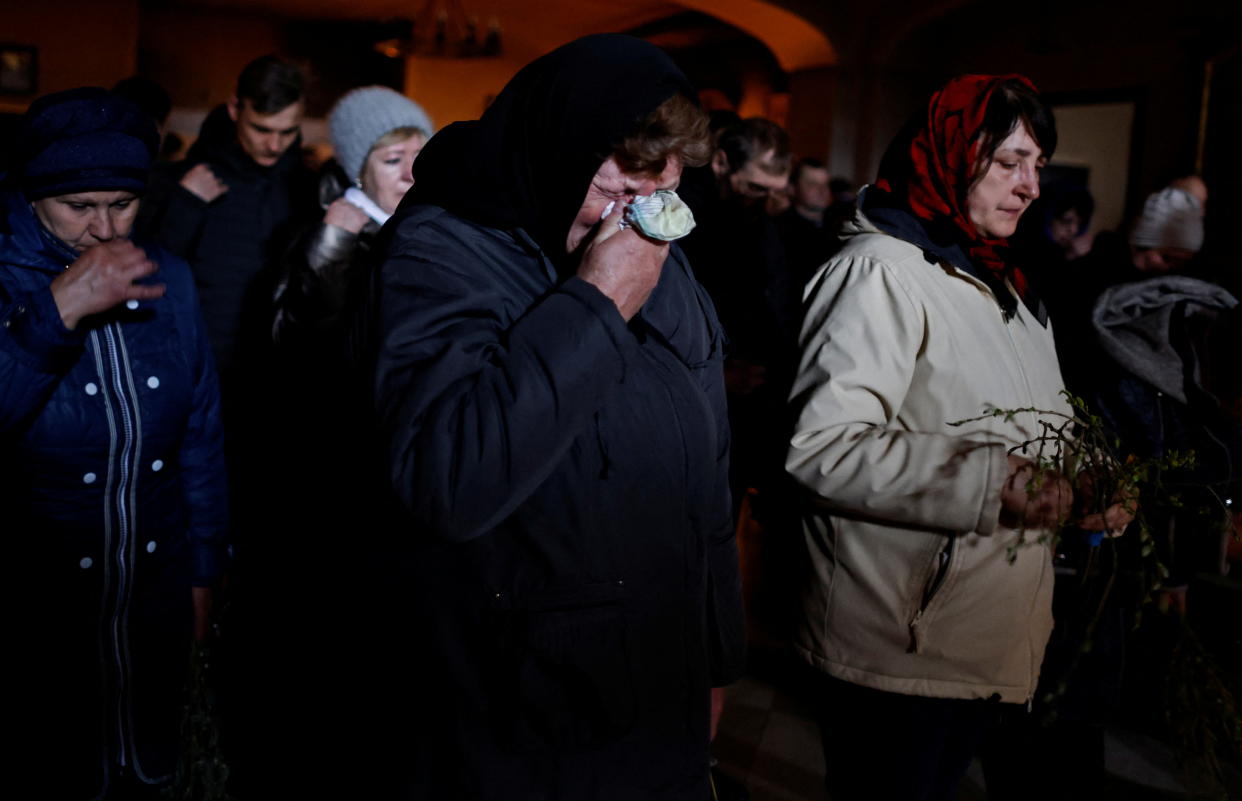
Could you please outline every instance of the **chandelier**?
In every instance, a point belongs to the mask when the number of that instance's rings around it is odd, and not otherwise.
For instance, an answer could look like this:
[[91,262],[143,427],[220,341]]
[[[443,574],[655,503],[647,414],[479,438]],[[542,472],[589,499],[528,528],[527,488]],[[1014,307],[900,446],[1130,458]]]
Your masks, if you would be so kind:
[[461,0],[427,0],[408,22],[407,32],[400,36],[376,43],[374,47],[379,53],[392,58],[411,56],[449,58],[483,58],[500,56],[502,51],[500,21],[496,15],[488,16],[485,29],[481,29],[478,14],[463,7]]

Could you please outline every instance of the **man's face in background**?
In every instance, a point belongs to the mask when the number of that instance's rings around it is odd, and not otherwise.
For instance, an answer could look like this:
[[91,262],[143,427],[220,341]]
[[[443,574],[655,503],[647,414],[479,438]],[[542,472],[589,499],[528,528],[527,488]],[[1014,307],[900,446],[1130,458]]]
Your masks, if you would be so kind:
[[238,141],[243,151],[260,166],[272,167],[297,139],[304,114],[304,104],[300,100],[274,113],[263,114],[255,110],[248,99],[232,98],[228,105],[229,113],[236,125]]
[[775,170],[773,164],[774,152],[770,151],[751,159],[739,169],[728,173],[728,161],[724,151],[717,151],[713,161],[713,167],[723,181],[723,187],[727,196],[747,206],[764,203],[770,194],[784,189],[788,185],[789,169]]

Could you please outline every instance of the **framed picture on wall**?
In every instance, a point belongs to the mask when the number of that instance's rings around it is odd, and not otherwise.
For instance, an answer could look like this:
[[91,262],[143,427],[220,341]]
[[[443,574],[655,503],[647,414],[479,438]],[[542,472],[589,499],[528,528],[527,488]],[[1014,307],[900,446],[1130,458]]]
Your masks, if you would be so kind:
[[1058,142],[1049,177],[1059,175],[1067,184],[1085,187],[1091,193],[1095,207],[1091,225],[1091,232],[1120,229],[1144,197],[1136,172],[1141,161],[1145,106],[1145,99],[1134,90],[1121,90],[1051,93],[1044,97],[1053,108],[1058,131]]
[[37,94],[37,51],[35,47],[22,45],[0,43],[0,94]]

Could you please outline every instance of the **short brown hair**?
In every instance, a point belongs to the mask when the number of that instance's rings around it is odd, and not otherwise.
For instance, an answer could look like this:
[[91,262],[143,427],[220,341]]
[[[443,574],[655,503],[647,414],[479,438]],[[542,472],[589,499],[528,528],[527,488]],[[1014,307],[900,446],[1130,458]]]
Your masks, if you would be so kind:
[[[725,153],[729,174],[734,173],[746,167],[752,160],[756,160],[760,169],[774,176],[789,171],[792,159],[788,136],[784,129],[772,121],[757,117],[750,117],[725,127],[718,135],[716,147]],[[771,160],[762,160],[767,153],[773,154]]]
[[707,115],[696,102],[679,93],[670,97],[642,119],[635,132],[625,138],[615,149],[614,154],[623,170],[630,173],[659,174],[666,168],[669,157],[676,156],[686,168],[705,165],[711,156],[711,143]]
[[304,78],[301,69],[296,65],[269,54],[255,59],[246,65],[239,77],[236,92],[239,103],[249,101],[252,109],[259,114],[275,114],[304,98]]
[[793,185],[797,183],[803,171],[807,169],[813,169],[826,170],[827,166],[822,160],[812,157],[803,157],[794,162],[789,178],[789,184]]

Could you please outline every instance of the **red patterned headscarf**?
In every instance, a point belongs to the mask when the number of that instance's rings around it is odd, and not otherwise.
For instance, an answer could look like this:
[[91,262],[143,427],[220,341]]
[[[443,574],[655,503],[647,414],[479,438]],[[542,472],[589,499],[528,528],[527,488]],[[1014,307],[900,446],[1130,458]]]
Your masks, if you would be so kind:
[[919,128],[909,143],[908,157],[884,160],[876,187],[897,197],[918,217],[927,221],[946,221],[964,235],[970,257],[1002,280],[1008,278],[1021,298],[1026,295],[1027,281],[1019,269],[1006,263],[998,250],[1006,246],[1006,239],[985,239],[976,229],[963,206],[982,143],[979,136],[988,104],[996,88],[1006,81],[1017,80],[1035,90],[1033,83],[1022,75],[965,75],[954,78],[932,96],[928,108],[926,123]]

